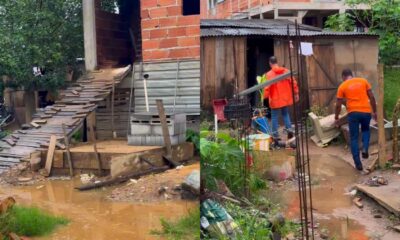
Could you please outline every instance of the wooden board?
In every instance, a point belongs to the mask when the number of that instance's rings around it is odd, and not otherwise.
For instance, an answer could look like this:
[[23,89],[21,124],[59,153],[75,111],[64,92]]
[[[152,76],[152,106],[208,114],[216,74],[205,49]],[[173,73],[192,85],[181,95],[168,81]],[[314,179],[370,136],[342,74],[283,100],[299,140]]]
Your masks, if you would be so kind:
[[390,179],[388,185],[381,186],[377,187],[371,187],[364,185],[356,185],[356,188],[360,191],[364,193],[375,200],[382,206],[397,216],[400,216],[400,199],[399,195],[400,191],[400,179],[395,180],[391,179]]
[[54,154],[55,148],[57,141],[57,140],[56,136],[52,135],[50,138],[50,141],[48,150],[46,160],[45,168],[47,172],[48,175],[52,174],[51,173],[52,166],[54,158]]
[[[201,57],[202,61],[201,68],[201,105],[203,109],[212,110],[212,100],[220,98],[229,98],[233,96],[235,86],[238,85],[238,91],[243,90],[247,88],[247,55],[246,57],[247,42],[246,37],[237,37],[233,38],[208,38],[201,41]],[[163,104],[167,104],[165,99]]]

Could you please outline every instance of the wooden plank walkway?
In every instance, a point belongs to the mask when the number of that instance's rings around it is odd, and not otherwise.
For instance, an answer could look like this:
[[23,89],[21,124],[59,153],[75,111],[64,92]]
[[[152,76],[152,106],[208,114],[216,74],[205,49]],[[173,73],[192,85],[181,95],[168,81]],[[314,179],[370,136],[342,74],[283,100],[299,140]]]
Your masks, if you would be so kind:
[[53,105],[45,108],[33,115],[33,119],[31,123],[31,128],[27,130],[17,130],[0,141],[0,173],[6,169],[30,157],[31,153],[48,148],[51,135],[55,135],[58,142],[57,146],[62,148],[62,144],[59,144],[60,140],[63,141],[64,134],[63,133],[62,124],[65,124],[67,133],[70,137],[82,125],[87,115],[96,109],[99,102],[105,100],[107,96],[111,93],[113,84],[118,84],[128,75],[131,70],[131,66],[127,66],[123,68],[107,69],[91,72],[81,78],[75,83],[64,90],[60,91],[59,100]]

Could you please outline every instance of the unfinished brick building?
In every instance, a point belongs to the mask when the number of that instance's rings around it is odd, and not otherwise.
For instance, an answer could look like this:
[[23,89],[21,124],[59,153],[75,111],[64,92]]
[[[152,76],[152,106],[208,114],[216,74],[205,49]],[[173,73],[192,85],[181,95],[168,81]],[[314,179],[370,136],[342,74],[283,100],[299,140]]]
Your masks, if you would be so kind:
[[[87,70],[110,68],[133,64],[133,77],[129,76],[116,87],[114,103],[115,101],[117,114],[115,121],[119,131],[118,135],[126,135],[129,118],[129,112],[157,111],[155,99],[162,99],[167,112],[182,112],[188,115],[199,115],[200,111],[200,0],[83,0],[84,33],[85,41],[85,62]],[[99,135],[104,134],[103,138],[110,137],[109,121],[110,115],[110,100],[97,109],[96,119]],[[129,92],[133,89],[131,98]]]
[[[318,27],[323,27],[323,24],[327,17],[333,14],[341,12],[342,13],[352,8],[344,4],[344,1],[336,0],[205,0],[201,2],[201,15],[202,19],[243,19],[247,18],[276,19],[282,19],[297,20],[298,22]],[[359,5],[356,9],[367,9],[368,7],[364,5]]]
[[[171,109],[175,103],[175,109],[193,114],[199,113],[199,92],[200,82],[199,78],[200,56],[200,1],[186,0],[141,0],[127,1],[84,0],[83,4],[84,8],[85,59],[87,69],[114,67],[133,63],[135,67],[134,96],[134,111],[142,111],[146,109],[144,97],[143,76],[147,76],[146,82],[147,86],[148,104],[151,109],[155,107],[155,98],[163,98],[167,109]],[[115,4],[110,9],[110,2]],[[126,85],[122,87],[130,87]]]

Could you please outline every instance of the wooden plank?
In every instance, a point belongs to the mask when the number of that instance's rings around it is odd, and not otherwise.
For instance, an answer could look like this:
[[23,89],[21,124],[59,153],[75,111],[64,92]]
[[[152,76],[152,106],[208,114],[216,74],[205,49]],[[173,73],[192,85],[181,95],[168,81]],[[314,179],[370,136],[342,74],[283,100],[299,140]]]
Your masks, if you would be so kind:
[[174,161],[172,153],[172,148],[170,136],[168,128],[167,121],[164,108],[163,103],[161,99],[157,99],[156,102],[161,123],[164,141],[166,148],[167,155],[162,157],[164,158],[163,159],[167,161],[172,167],[177,167],[179,164]]
[[47,123],[47,120],[43,119],[39,119],[41,120],[35,120],[31,121],[37,124],[43,124]]
[[15,134],[11,134],[11,137],[18,140],[20,137],[19,136]]
[[47,174],[49,174],[46,176],[50,176],[52,168],[52,165],[54,157],[54,153],[57,140],[56,136],[52,135],[50,138],[50,141],[48,150],[46,160],[45,169]]
[[98,165],[98,173],[101,177],[102,173],[102,170],[101,157],[99,153],[98,152],[97,148],[96,139],[93,126],[91,123],[92,123],[92,121],[88,121],[89,125],[88,127],[90,132],[91,138],[93,141],[93,147],[95,155]]
[[398,194],[400,191],[400,180],[396,179],[397,180],[391,179],[388,185],[384,185],[377,187],[372,187],[364,185],[356,185],[356,188],[360,191],[364,193],[375,200],[382,206],[397,216],[400,216],[400,206],[399,201]]
[[383,64],[379,64],[378,67],[378,98],[377,109],[378,135],[379,157],[379,167],[384,168],[387,161],[386,154],[386,143],[384,123],[384,113],[383,109],[384,105],[384,71]]
[[67,153],[66,151],[67,155],[67,159],[69,167],[70,173],[71,178],[74,174],[73,170],[73,166],[71,156],[69,144],[69,137],[68,139],[66,128],[64,124],[62,125],[64,136],[64,142],[66,147]]
[[16,144],[13,140],[9,139],[4,139],[5,142],[11,146],[15,146]]
[[32,122],[29,124],[36,128],[40,128],[40,125],[34,122]]
[[58,113],[56,112],[58,111],[48,110],[43,113],[48,114],[52,114],[50,115],[55,114]]
[[73,119],[82,118],[86,118],[87,114],[78,114],[72,117]]
[[15,163],[19,163],[20,161],[20,159],[19,158],[5,157],[0,157],[0,162],[6,162]]
[[80,95],[78,91],[74,90],[70,91],[75,95]]

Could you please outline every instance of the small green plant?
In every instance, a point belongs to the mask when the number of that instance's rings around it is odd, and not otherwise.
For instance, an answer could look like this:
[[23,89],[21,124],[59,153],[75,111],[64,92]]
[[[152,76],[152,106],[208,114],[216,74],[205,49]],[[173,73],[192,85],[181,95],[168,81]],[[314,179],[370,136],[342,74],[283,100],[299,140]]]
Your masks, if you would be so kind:
[[0,216],[0,232],[3,233],[13,232],[19,235],[24,236],[34,237],[39,236],[44,236],[51,233],[57,226],[61,225],[65,225],[69,222],[67,219],[60,217],[56,217],[44,212],[36,207],[30,207],[14,206],[14,207],[7,212],[7,213]]
[[82,135],[81,131],[79,131],[75,132],[72,136],[72,139],[76,142],[80,142],[82,139]]
[[192,142],[194,145],[197,151],[200,151],[200,136],[199,132],[195,131],[191,129],[188,129],[186,132],[186,141],[188,142]]
[[177,221],[176,222],[172,222],[163,218],[161,220],[162,230],[155,230],[151,231],[151,234],[160,236],[165,237],[169,240],[200,240],[200,208],[196,208],[189,212],[187,216],[185,216]]
[[212,132],[202,131],[200,134],[200,149],[202,174],[206,188],[213,190],[217,190],[216,182],[213,179],[221,180],[226,183],[230,190],[236,195],[242,195],[245,185],[249,186],[249,189],[254,193],[259,190],[267,187],[264,181],[256,175],[250,171],[247,180],[244,173],[245,163],[245,155],[243,151],[243,143],[233,138],[229,134],[223,133],[219,133],[216,137]]
[[388,170],[392,168],[393,164],[393,162],[386,162],[384,166],[384,170]]

